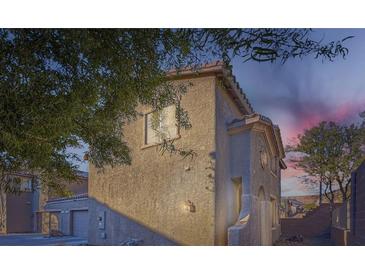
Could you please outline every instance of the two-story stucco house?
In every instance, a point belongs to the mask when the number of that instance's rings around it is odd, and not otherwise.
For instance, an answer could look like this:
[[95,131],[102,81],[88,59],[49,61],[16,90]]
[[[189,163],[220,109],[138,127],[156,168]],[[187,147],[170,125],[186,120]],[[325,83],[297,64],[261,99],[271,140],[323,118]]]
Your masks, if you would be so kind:
[[222,62],[205,65],[198,73],[188,70],[179,73],[172,81],[189,82],[188,91],[182,100],[182,105],[189,115],[192,128],[188,130],[180,130],[173,120],[175,116],[173,106],[167,108],[158,115],[165,115],[160,121],[169,138],[175,139],[174,144],[179,147],[193,149],[198,155],[192,159],[166,153],[162,155],[157,148],[160,141],[151,130],[152,109],[141,106],[140,110],[144,115],[125,126],[124,134],[131,151],[132,165],[108,168],[102,173],[93,166],[89,165],[89,243],[96,245],[115,245],[124,244],[131,241],[143,245],[271,245],[280,235],[279,213],[281,170],[286,167],[283,161],[284,153],[279,128],[268,119],[259,114],[255,113],[232,73]]

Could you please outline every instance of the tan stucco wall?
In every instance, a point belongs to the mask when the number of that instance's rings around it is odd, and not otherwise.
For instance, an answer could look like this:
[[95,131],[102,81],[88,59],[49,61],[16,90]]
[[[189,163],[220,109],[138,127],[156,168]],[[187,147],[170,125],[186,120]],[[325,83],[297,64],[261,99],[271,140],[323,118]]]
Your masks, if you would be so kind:
[[[216,184],[216,217],[215,224],[216,228],[215,243],[217,245],[235,244],[246,245],[261,245],[261,227],[264,226],[265,236],[265,243],[270,244],[278,238],[280,234],[280,226],[278,225],[272,228],[272,220],[270,204],[270,199],[275,198],[278,206],[280,199],[280,172],[274,176],[271,171],[270,166],[270,160],[278,152],[270,150],[268,139],[274,142],[273,136],[265,135],[265,126],[258,124],[236,134],[229,134],[226,127],[235,119],[240,119],[242,115],[225,91],[224,87],[217,85],[216,90],[216,160],[215,174]],[[247,224],[236,227],[237,217],[235,214],[234,203],[235,197],[233,180],[242,180],[241,216],[248,216],[248,220]],[[261,165],[260,156],[260,151],[265,148],[269,157],[269,162],[267,167],[263,169]],[[236,241],[228,243],[228,231],[233,225],[237,230]],[[265,196],[264,201],[260,201],[258,193],[261,187]],[[265,215],[264,220],[260,220],[260,209]],[[279,159],[277,158],[277,166]]]
[[231,123],[234,119],[240,118],[241,114],[228,95],[224,87],[217,85],[216,88],[216,162],[215,170],[216,194],[216,202],[215,206],[216,216],[215,225],[216,229],[215,242],[216,245],[227,245],[227,228],[235,222],[233,206],[234,194],[231,170],[230,147],[230,137],[227,131],[227,124]]
[[[105,169],[104,173],[97,172],[91,165],[89,171],[90,221],[89,240],[90,244],[117,244],[124,241],[128,234],[147,244],[169,244],[174,243],[188,245],[225,245],[229,244],[252,245],[260,245],[265,232],[264,244],[271,244],[280,236],[280,224],[272,229],[271,222],[270,198],[275,198],[278,206],[280,201],[280,172],[274,177],[269,166],[263,170],[260,160],[260,150],[265,147],[270,158],[279,153],[270,150],[275,141],[273,136],[265,135],[265,126],[258,123],[236,134],[229,133],[227,125],[242,115],[225,89],[214,76],[188,79],[192,85],[183,99],[183,107],[188,111],[193,128],[187,131],[181,130],[181,138],[174,142],[180,148],[192,149],[199,155],[193,160],[188,159],[183,160],[178,156],[166,154],[161,156],[155,147],[142,148],[144,135],[144,118],[139,118],[125,127],[126,140],[132,151],[133,165]],[[228,234],[229,228],[236,227],[237,217],[234,211],[234,200],[237,196],[234,190],[233,178],[242,180],[242,210],[240,216],[248,216],[244,225],[239,223],[231,241]],[[96,220],[100,211],[106,211],[106,229],[98,229]],[[188,212],[185,207],[188,200],[196,206],[196,212]],[[143,107],[140,112],[146,113],[151,110]],[[259,197],[259,189],[263,189],[264,197]],[[265,216],[264,221],[260,216],[260,208]]]
[[[280,235],[280,225],[278,224],[272,227],[272,217],[270,205],[270,199],[275,198],[278,206],[280,199],[280,176],[275,176],[271,173],[269,165],[263,168],[261,162],[260,151],[265,148],[268,152],[268,145],[263,134],[254,126],[235,133],[231,135],[231,153],[230,157],[231,161],[231,171],[232,177],[242,176],[243,190],[243,205],[241,217],[244,221],[228,228],[229,234],[229,245],[271,245]],[[280,218],[277,213],[277,220]]]
[[[208,76],[188,80],[193,85],[188,87],[188,91],[182,100],[182,105],[188,112],[193,128],[189,130],[180,130],[181,138],[175,141],[175,145],[181,148],[192,149],[199,155],[193,160],[187,158],[183,160],[180,156],[166,154],[162,156],[154,146],[142,149],[143,141],[144,119],[140,117],[126,126],[124,131],[126,140],[131,150],[132,165],[112,168],[107,168],[104,173],[100,173],[90,164],[89,169],[89,194],[90,200],[103,204],[109,209],[179,244],[188,245],[214,245],[214,198],[214,179],[215,123],[215,77]],[[96,242],[97,232],[96,223],[91,215],[90,228],[91,242]],[[188,200],[194,203],[197,212],[189,212],[185,207]],[[147,112],[149,108],[141,108],[142,111]],[[107,235],[108,239],[113,235]]]
[[[251,132],[252,135],[251,140],[253,149],[251,155],[251,177],[252,175],[251,184],[251,188],[254,204],[258,204],[258,196],[260,188],[262,188],[265,194],[265,208],[267,220],[264,225],[269,236],[266,244],[271,244],[277,240],[280,235],[280,225],[278,224],[274,227],[272,227],[272,217],[270,207],[270,199],[275,198],[278,207],[281,198],[280,177],[280,172],[274,176],[271,171],[270,164],[270,159],[275,156],[271,154],[267,138],[261,130],[265,129],[258,127]],[[269,156],[268,165],[264,168],[262,168],[260,157],[260,149],[265,148]],[[259,213],[257,212],[253,216],[253,221],[256,217],[259,218]],[[253,205],[254,210],[258,210],[258,205]],[[259,224],[259,220],[256,220],[256,223]]]

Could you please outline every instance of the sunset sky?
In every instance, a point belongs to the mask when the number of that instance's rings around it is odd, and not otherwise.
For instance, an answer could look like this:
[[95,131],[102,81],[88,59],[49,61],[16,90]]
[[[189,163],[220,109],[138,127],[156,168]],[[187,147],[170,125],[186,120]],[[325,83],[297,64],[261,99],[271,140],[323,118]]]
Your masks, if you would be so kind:
[[[337,40],[354,35],[353,39],[345,41],[350,52],[346,59],[339,58],[333,62],[320,60],[310,56],[303,59],[291,60],[284,64],[259,63],[249,62],[244,63],[240,60],[235,60],[233,64],[233,70],[241,86],[244,90],[255,110],[269,117],[280,126],[284,145],[295,141],[296,136],[306,128],[310,128],[323,120],[330,120],[344,123],[353,122],[359,119],[358,113],[365,110],[365,29],[350,29],[330,30],[315,30],[315,35],[325,40]],[[283,174],[282,183],[282,196],[303,195],[315,192],[299,182],[299,172],[289,167]]]
[[[359,119],[358,114],[365,109],[365,29],[320,29],[314,31],[313,36],[326,41],[343,39],[348,36],[356,36],[352,39],[347,40],[345,45],[349,48],[349,54],[344,60],[340,57],[333,62],[316,59],[312,56],[308,56],[303,59],[288,60],[285,64],[277,63],[271,63],[243,62],[237,58],[233,60],[233,71],[237,79],[250,101],[255,111],[270,117],[272,121],[280,126],[284,146],[290,142],[294,142],[297,135],[303,132],[305,128],[311,127],[323,120],[331,120],[343,123],[353,122]],[[316,193],[314,189],[310,189],[300,182],[300,173],[290,167],[282,173],[282,196],[301,195]],[[87,163],[82,163],[79,169],[87,171]]]

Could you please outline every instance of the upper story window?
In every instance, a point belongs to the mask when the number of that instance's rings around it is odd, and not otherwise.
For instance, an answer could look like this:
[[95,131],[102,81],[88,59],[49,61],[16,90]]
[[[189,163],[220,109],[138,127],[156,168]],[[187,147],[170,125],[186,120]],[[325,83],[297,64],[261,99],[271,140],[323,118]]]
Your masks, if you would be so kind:
[[272,173],[276,176],[278,175],[279,165],[279,161],[277,156],[275,156],[271,158],[271,169]]
[[164,140],[170,140],[178,137],[178,127],[176,119],[176,109],[175,105],[171,105],[161,110],[151,112],[145,115],[145,145],[156,144],[160,143]]

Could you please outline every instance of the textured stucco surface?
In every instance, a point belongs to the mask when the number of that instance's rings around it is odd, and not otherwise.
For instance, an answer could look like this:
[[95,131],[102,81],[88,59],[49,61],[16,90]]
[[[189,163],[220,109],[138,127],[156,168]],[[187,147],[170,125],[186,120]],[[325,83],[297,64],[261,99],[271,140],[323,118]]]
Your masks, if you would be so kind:
[[[138,230],[141,226],[155,232],[172,242],[185,245],[214,245],[214,163],[215,137],[215,77],[207,76],[187,80],[193,85],[188,87],[188,91],[182,100],[183,107],[188,111],[192,128],[188,130],[180,130],[181,137],[175,141],[175,145],[180,148],[192,149],[199,155],[194,159],[183,159],[179,156],[166,154],[162,155],[157,151],[155,146],[143,148],[144,124],[144,118],[140,117],[125,127],[125,138],[131,150],[132,165],[112,168],[107,168],[103,174],[90,165],[89,172],[89,197],[94,201],[90,203],[91,213],[89,243],[94,244],[117,244],[129,238],[128,231],[133,231],[133,226]],[[102,240],[97,224],[96,210],[101,206],[105,206],[108,212],[107,216],[111,215],[110,220],[106,222],[106,237]],[[195,212],[191,212],[185,207],[189,200],[195,205]],[[124,232],[119,230],[121,221],[130,228]],[[142,112],[147,113],[149,108],[141,108]]]
[[[275,138],[267,125],[257,123],[233,133],[228,131],[228,125],[246,113],[240,111],[225,88],[214,75],[189,79],[192,84],[182,102],[183,106],[188,112],[193,127],[189,131],[180,131],[181,137],[174,142],[178,147],[192,149],[199,155],[192,160],[166,154],[161,156],[154,146],[143,149],[144,127],[143,116],[125,127],[125,137],[132,152],[133,165],[112,168],[108,168],[102,173],[90,165],[89,172],[89,194],[90,200],[89,243],[99,245],[119,244],[132,238],[146,245],[169,245],[173,244],[192,245],[271,245],[280,235],[280,224],[272,227],[270,201],[275,198],[278,206],[280,199],[280,170],[273,174],[270,165],[273,158],[279,166],[278,152],[274,148]],[[237,193],[234,186],[240,179],[242,184],[241,210],[237,217],[235,200]],[[261,164],[261,150],[266,150],[269,164],[263,168]],[[105,228],[98,227],[98,217],[105,214]],[[190,212],[186,208],[187,201],[191,201],[195,206],[196,212]],[[151,109],[141,107],[141,112],[146,113]]]
[[[242,115],[237,109],[232,101],[228,96],[223,87],[217,85],[216,90],[216,156],[215,177],[216,193],[215,208],[216,214],[215,225],[216,229],[215,240],[216,245],[227,245],[227,229],[237,221],[234,217],[233,201],[234,193],[232,178],[242,176],[243,170],[249,171],[246,165],[246,169],[243,162],[240,166],[240,174],[232,174],[231,165],[235,163],[236,159],[231,158],[232,153],[230,151],[231,138],[227,131],[227,125]],[[237,144],[236,150],[240,150],[240,154],[244,155],[248,155],[247,147],[249,148],[247,140],[243,140],[243,142]],[[245,185],[243,188],[243,193],[247,192]]]
[[[90,200],[89,215],[89,244],[94,245],[121,245],[125,242],[132,240],[137,241],[141,245],[162,245],[167,246],[176,245],[176,243],[162,235],[157,231],[152,230],[151,228],[139,223],[138,218],[134,219],[129,218],[116,211],[110,209],[110,207],[102,204],[94,200]],[[105,216],[105,226],[103,229],[99,229],[95,221],[99,215]]]
[[[224,88],[217,86],[216,99],[216,111],[217,115],[216,138],[216,159],[216,237],[215,245],[258,245],[262,244],[269,245],[279,238],[280,234],[280,224],[272,226],[272,217],[270,205],[271,199],[275,199],[278,206],[280,199],[280,171],[273,173],[271,167],[271,163],[275,161],[277,166],[279,165],[279,157],[275,158],[279,154],[273,148],[274,136],[270,135],[267,126],[256,124],[231,134],[227,131],[227,127],[233,120],[241,117],[241,115],[225,92]],[[241,211],[239,218],[245,220],[244,224],[238,222],[238,219],[234,219],[234,205],[233,203],[235,194],[233,184],[237,179],[242,181]],[[262,150],[266,150],[268,157],[268,163],[266,167],[262,168],[260,155]],[[264,198],[259,198],[259,192],[261,188]],[[261,214],[265,215],[260,219]],[[228,231],[231,231],[228,237]]]
[[242,208],[240,217],[246,217],[246,222],[243,224],[237,224],[232,227],[228,227],[230,234],[229,245],[270,245],[278,239],[280,235],[280,226],[278,223],[272,227],[272,216],[270,204],[272,199],[277,200],[277,206],[280,199],[280,174],[273,175],[269,162],[263,169],[261,162],[260,151],[266,150],[270,159],[275,156],[271,154],[265,135],[261,131],[260,126],[256,126],[231,135],[230,162],[231,174],[232,178],[241,177],[243,185]]
[[[263,225],[268,237],[263,243],[261,234],[260,239],[260,244],[270,245],[278,239],[280,235],[280,225],[278,224],[272,226],[272,216],[270,208],[270,200],[275,198],[278,207],[281,198],[280,177],[280,172],[272,172],[270,164],[271,160],[275,157],[275,153],[271,150],[268,142],[270,137],[265,134],[263,126],[255,126],[251,131],[251,167],[251,190],[253,205],[253,222],[256,219],[255,227]],[[263,149],[266,151],[269,157],[267,166],[263,168],[261,164],[260,153]],[[260,206],[258,205],[260,189],[263,189],[265,201],[261,204],[262,208],[261,212],[258,212]],[[259,228],[254,228],[252,232],[263,231]],[[265,214],[265,218],[261,218],[261,224],[260,221],[260,214]],[[258,235],[256,235],[252,238],[259,239]],[[276,219],[280,219],[278,215]]]

